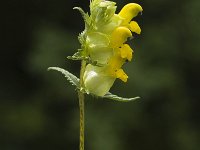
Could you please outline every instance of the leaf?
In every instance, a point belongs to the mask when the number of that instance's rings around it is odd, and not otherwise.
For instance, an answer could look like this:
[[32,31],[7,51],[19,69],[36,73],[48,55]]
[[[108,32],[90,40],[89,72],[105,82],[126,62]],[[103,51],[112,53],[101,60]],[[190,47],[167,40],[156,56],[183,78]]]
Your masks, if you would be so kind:
[[72,9],[78,10],[81,14],[83,18],[85,23],[85,27],[88,28],[91,22],[90,17],[88,13],[85,13],[83,9],[79,7],[75,7]]
[[78,49],[78,53],[77,51],[73,56],[69,56],[66,58],[73,60],[85,60],[86,59],[84,55],[84,53],[82,49]]
[[107,64],[102,64],[97,62],[99,61],[94,61],[89,57],[85,56],[81,56],[80,52],[81,53],[79,50],[78,52],[77,52],[72,56],[68,56],[67,59],[74,60],[85,60],[88,64],[92,64],[94,66],[102,67],[106,65]]
[[126,102],[133,101],[140,98],[141,97],[127,98],[120,97],[109,92],[104,96],[101,98],[107,98],[113,100],[122,102]]
[[49,66],[48,71],[51,70],[55,70],[60,72],[65,75],[65,76],[70,83],[75,86],[79,89],[80,89],[79,80],[79,78],[78,78],[74,75],[66,70],[58,67],[50,67]]

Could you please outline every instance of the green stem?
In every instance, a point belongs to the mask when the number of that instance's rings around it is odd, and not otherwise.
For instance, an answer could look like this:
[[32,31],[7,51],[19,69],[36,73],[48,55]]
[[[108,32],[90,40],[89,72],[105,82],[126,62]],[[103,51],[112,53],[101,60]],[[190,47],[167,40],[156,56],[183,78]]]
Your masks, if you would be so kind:
[[[82,90],[81,88],[78,92],[79,103],[80,115],[80,150],[84,150],[84,92],[83,94]],[[80,79],[80,87],[83,87],[83,75],[85,70],[86,64],[87,63],[83,60],[81,63]]]

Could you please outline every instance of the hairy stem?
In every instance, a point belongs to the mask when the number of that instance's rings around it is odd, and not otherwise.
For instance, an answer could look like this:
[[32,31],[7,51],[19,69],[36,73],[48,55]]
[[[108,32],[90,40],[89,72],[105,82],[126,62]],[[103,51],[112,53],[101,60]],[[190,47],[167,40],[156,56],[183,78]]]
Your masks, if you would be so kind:
[[[79,92],[78,90],[79,105],[80,113],[80,150],[84,150],[84,93],[83,93],[81,88]],[[83,87],[83,75],[85,70],[86,64],[87,63],[83,60],[81,63],[80,79],[80,87]]]

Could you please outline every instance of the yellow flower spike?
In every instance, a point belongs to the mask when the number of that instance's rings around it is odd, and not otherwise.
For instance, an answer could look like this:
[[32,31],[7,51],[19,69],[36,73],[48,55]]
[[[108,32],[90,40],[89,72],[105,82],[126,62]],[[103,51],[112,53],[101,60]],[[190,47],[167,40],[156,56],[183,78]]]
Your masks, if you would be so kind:
[[141,29],[138,24],[137,22],[133,21],[131,21],[129,25],[129,27],[131,31],[136,33],[139,34],[141,33]]
[[133,18],[137,16],[138,13],[143,11],[142,7],[138,4],[134,3],[130,3],[126,5],[121,9],[121,10],[118,15],[123,18],[125,19],[124,22],[124,24],[126,24],[130,22]]
[[133,60],[132,59],[132,55],[133,51],[128,44],[124,44],[120,49],[120,53],[121,57],[128,60],[129,61]]
[[132,34],[130,30],[126,27],[118,27],[112,32],[111,39],[111,46],[114,48],[119,47],[128,40],[127,39],[127,38],[132,36]]
[[124,69],[118,69],[116,72],[116,78],[118,78],[122,80],[123,82],[127,82],[128,77],[124,71],[122,70]]
[[132,36],[132,32],[139,34],[142,32],[137,22],[131,20],[138,15],[138,13],[142,11],[142,7],[135,3],[130,3],[124,6],[118,14],[116,14],[116,6],[114,2],[107,0],[91,0],[90,7],[90,13],[85,13],[81,8],[77,8],[83,16],[85,23],[85,29],[79,36],[79,40],[81,44],[81,50],[71,57],[77,60],[83,59],[87,61],[86,67],[83,74],[80,78],[83,82],[82,86],[87,94],[92,94],[98,96],[103,96],[108,93],[113,84],[117,78],[122,80],[123,82],[127,82],[128,77],[126,73],[123,71],[122,67],[126,61],[126,60],[131,61],[133,56],[133,51],[129,45],[125,44],[128,38]]

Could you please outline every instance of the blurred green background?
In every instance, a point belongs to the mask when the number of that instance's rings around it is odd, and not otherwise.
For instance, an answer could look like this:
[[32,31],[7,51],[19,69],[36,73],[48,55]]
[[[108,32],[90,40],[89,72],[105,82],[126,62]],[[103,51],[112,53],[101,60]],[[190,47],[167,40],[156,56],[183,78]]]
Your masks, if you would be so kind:
[[[200,75],[199,71],[200,61],[200,0],[179,0],[175,1],[165,0],[135,0],[134,2],[141,4],[144,10],[143,15],[136,18],[142,29],[142,34],[131,41],[135,52],[133,61],[124,66],[125,70],[129,76],[128,84],[125,84],[117,80],[110,92],[126,97],[141,96],[140,100],[128,103],[121,103],[103,99],[98,99],[87,96],[86,105],[86,150],[200,150],[200,89],[198,84]],[[9,0],[1,3],[1,31],[2,40],[1,49],[0,100],[0,150],[79,150],[79,114],[77,93],[61,74],[56,72],[47,72],[48,66],[58,66],[64,68],[78,76],[81,62],[67,60],[66,57],[73,54],[80,46],[77,39],[78,34],[84,29],[84,24],[80,14],[71,8],[81,6],[84,10],[88,11],[89,0],[27,0]],[[117,12],[126,4],[133,1],[117,0],[118,7]]]

